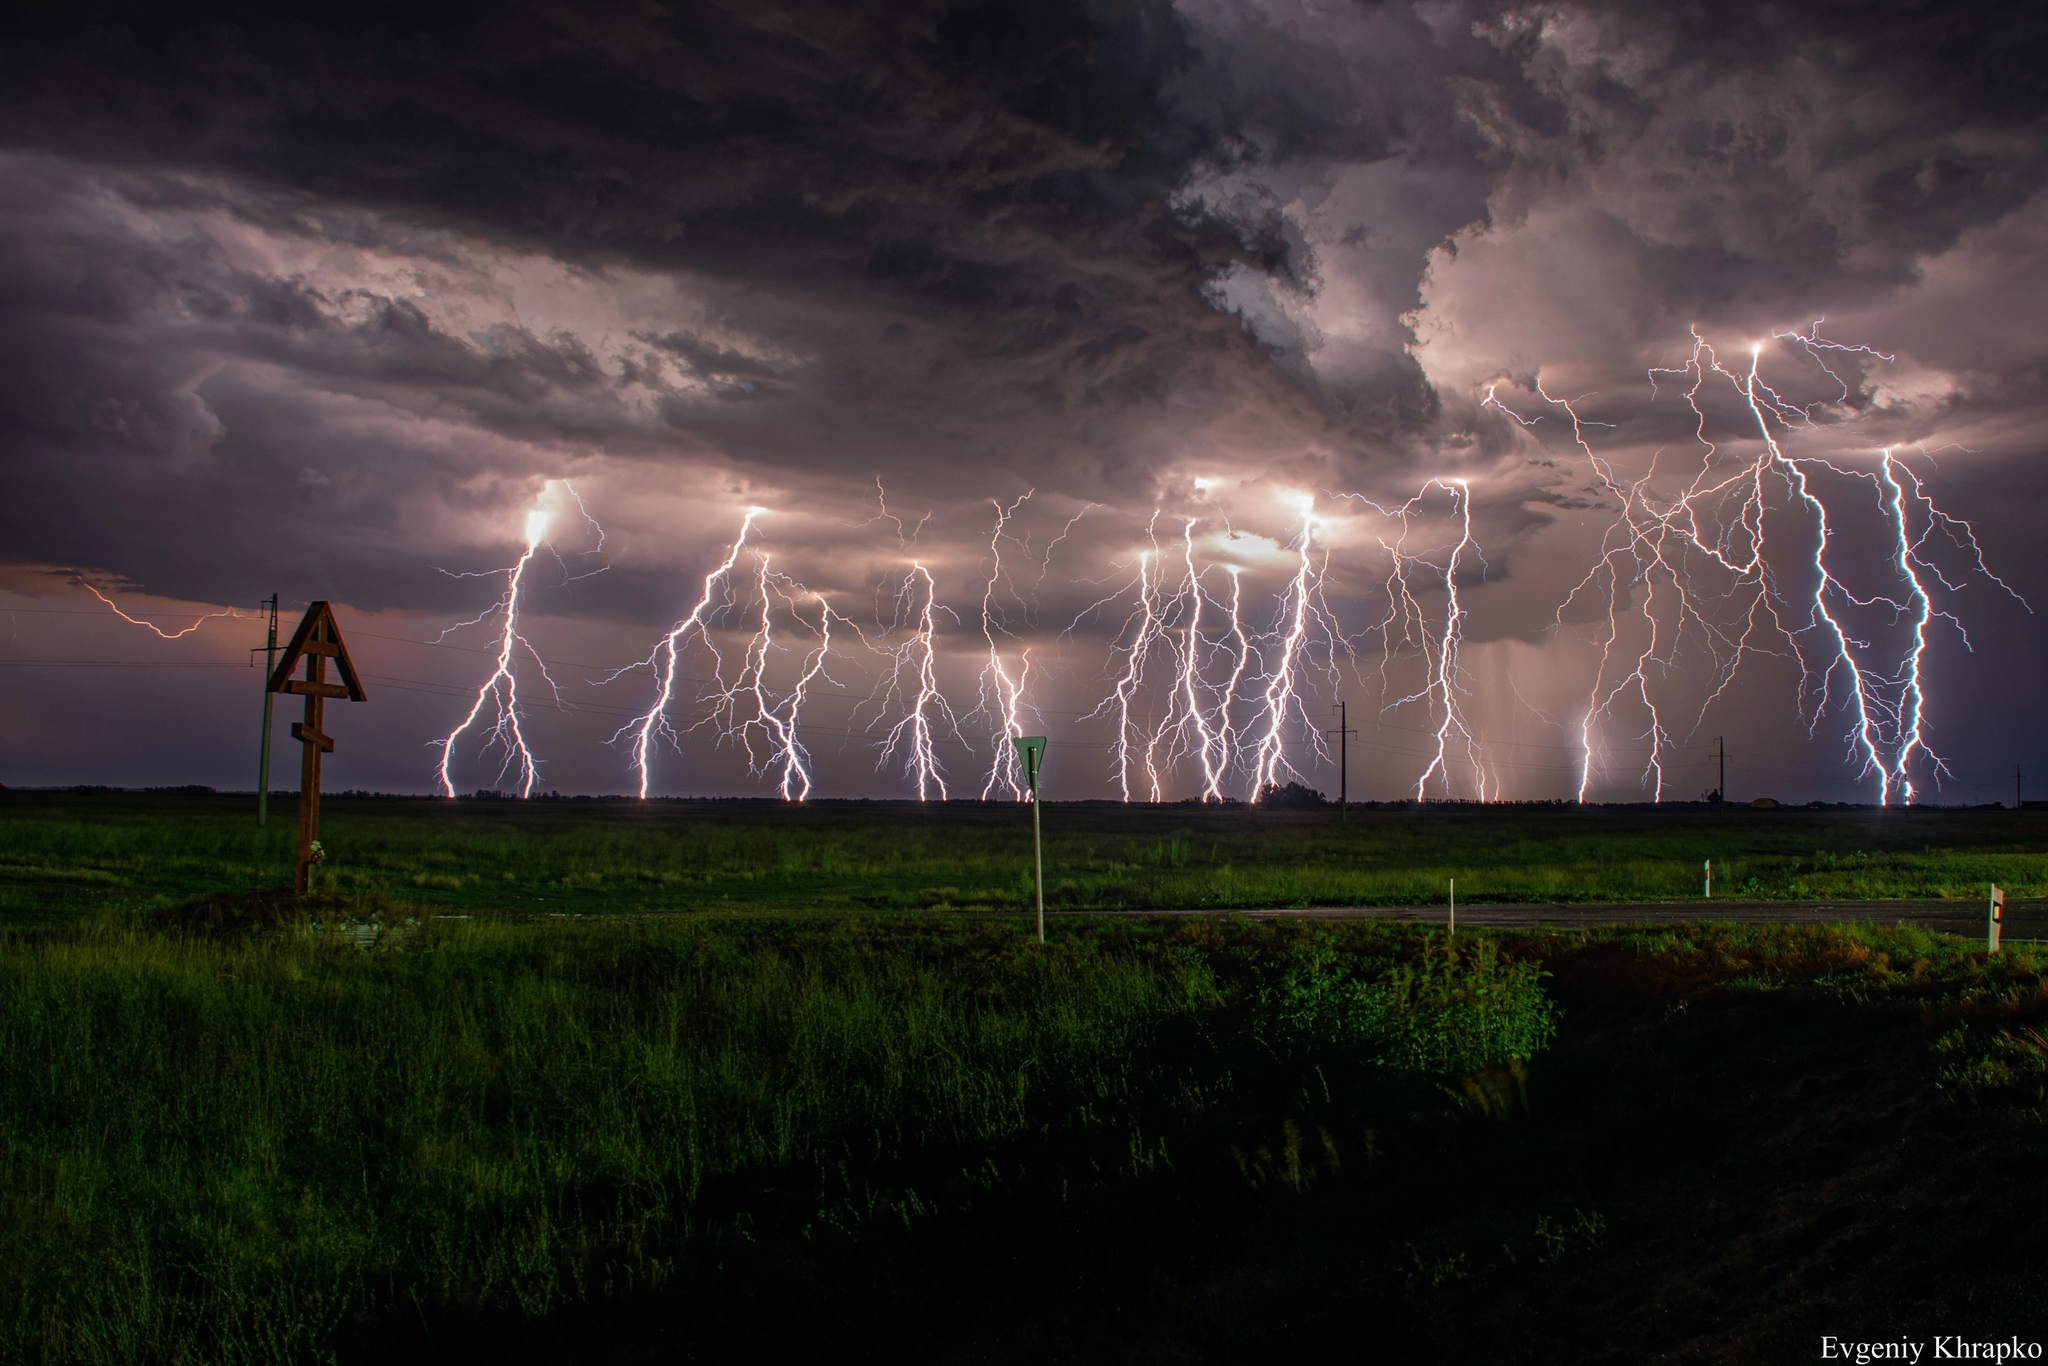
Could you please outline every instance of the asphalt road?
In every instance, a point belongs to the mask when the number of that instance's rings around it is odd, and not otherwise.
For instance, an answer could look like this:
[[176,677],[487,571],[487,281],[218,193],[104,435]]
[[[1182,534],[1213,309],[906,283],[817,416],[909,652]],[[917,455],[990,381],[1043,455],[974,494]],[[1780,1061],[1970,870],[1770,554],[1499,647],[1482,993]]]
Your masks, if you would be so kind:
[[[1682,923],[1710,921],[1768,924],[1822,924],[1846,922],[1908,923],[1967,936],[1982,936],[1987,929],[1988,907],[1985,901],[1901,900],[1897,901],[1729,901],[1562,904],[1461,904],[1457,910],[1458,924],[1479,927],[1585,927],[1630,923]],[[1261,919],[1379,919],[1442,925],[1447,919],[1446,905],[1428,905],[1279,909],[1233,912]],[[2009,901],[2004,915],[2005,940],[2048,940],[2048,900]],[[1190,910],[1157,914],[1225,914],[1221,911]]]

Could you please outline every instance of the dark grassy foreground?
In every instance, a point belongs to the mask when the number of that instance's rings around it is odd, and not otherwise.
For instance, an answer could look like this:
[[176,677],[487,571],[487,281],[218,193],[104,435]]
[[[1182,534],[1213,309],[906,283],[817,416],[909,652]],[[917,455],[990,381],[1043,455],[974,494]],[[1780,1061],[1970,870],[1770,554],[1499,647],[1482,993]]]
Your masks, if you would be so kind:
[[105,914],[0,938],[0,1355],[32,1361],[505,1360],[1261,1361],[1287,1359],[1582,1362],[1812,1360],[1821,1334],[2047,1335],[2044,963],[2022,950],[1988,962],[1961,941],[1904,928],[1722,928],[1446,939],[1414,926],[1124,922],[1063,929],[1042,949],[1010,922],[948,918],[408,922],[405,907],[324,901],[319,923],[263,929],[247,903],[147,921]]
[[[1048,902],[1055,907],[1149,909],[1443,902],[1450,877],[1465,901],[1630,901],[1697,897],[1702,859],[1716,860],[1718,893],[1745,898],[1981,898],[1993,880],[2021,898],[2048,894],[2048,812],[1459,807],[1355,809],[1341,827],[1331,811],[1062,805],[1045,808]],[[1029,818],[1018,806],[821,805],[801,808],[762,803],[492,803],[332,798],[323,804],[324,887],[345,896],[383,895],[452,910],[552,912],[1018,910],[1029,901]],[[254,828],[250,798],[0,793],[0,916],[76,914],[104,904],[136,910],[212,891],[265,889],[289,880],[295,836],[293,799],[278,801],[268,830]]]

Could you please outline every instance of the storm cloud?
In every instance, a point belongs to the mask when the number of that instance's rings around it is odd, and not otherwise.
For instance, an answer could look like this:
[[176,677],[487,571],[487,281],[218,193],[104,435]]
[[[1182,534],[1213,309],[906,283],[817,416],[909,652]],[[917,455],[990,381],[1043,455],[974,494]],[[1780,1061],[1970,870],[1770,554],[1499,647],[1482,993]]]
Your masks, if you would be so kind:
[[[1581,788],[1600,633],[1582,586],[1636,478],[1657,492],[1697,447],[1695,413],[1645,372],[1684,364],[1696,330],[1746,366],[1750,345],[1810,420],[1785,440],[1796,456],[1853,463],[1899,450],[2013,593],[1951,557],[1926,665],[1928,741],[1948,758],[1948,799],[1991,799],[2045,738],[2020,704],[2021,679],[2048,664],[2025,599],[2048,594],[2037,536],[2048,236],[2041,83],[2048,24],[2034,7],[1185,3],[1177,4],[347,6],[309,10],[43,9],[0,47],[0,533],[17,658],[225,663],[250,642],[229,622],[167,644],[100,617],[82,581],[159,610],[331,598],[369,639],[424,640],[488,607],[533,506],[551,507],[560,543],[529,609],[545,655],[590,664],[551,723],[544,785],[614,792],[632,785],[609,735],[647,699],[645,670],[598,689],[684,613],[753,506],[775,571],[889,641],[908,563],[933,574],[950,694],[967,711],[989,651],[1037,659],[1037,719],[1076,746],[1055,773],[1061,796],[1111,793],[1102,701],[1150,575],[1177,553],[1235,565],[1263,631],[1284,604],[1303,491],[1319,499],[1333,633],[1288,727],[1296,767],[1316,779],[1309,713],[1343,694],[1377,717],[1363,781],[1378,796],[1411,791],[1442,735],[1428,632],[1402,617],[1400,554],[1441,568],[1460,540],[1457,710],[1475,737],[1439,795],[1567,796]],[[1871,797],[1869,774],[1787,647],[1758,653],[1727,691],[1692,644],[1658,656],[1648,692],[1671,697],[1672,796],[1694,796],[1708,739],[1725,731],[1780,796]],[[90,715],[104,674],[9,669],[0,779],[242,782],[240,711],[183,685],[191,735],[141,769]],[[363,715],[339,784],[421,790],[482,657],[388,643],[379,674],[414,692]],[[832,792],[894,794],[871,749],[900,710],[885,655],[846,663]],[[1598,797],[1640,797],[1648,720],[1619,705],[1603,719]],[[1844,514],[1832,552],[1852,595],[1886,595],[1886,525]],[[666,761],[665,791],[765,790],[703,732]],[[1820,335],[1871,346],[1831,367],[1772,338],[1827,320]],[[1720,389],[1701,420],[1730,452],[1755,435]],[[1438,621],[1451,586],[1421,574],[1414,609]],[[1578,444],[1535,385],[1592,421]],[[784,673],[800,664],[803,608],[790,606]],[[1002,609],[993,641],[976,614],[986,595]],[[1185,753],[1168,796],[1199,787]],[[604,530],[569,515],[570,486]]]

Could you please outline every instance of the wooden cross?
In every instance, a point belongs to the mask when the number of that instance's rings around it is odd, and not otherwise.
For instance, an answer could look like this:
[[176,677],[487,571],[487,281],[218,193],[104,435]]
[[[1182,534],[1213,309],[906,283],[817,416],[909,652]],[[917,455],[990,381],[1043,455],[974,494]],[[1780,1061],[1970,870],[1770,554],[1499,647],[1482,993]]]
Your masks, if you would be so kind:
[[[303,744],[299,813],[299,834],[295,889],[301,896],[310,890],[310,875],[318,833],[321,755],[334,749],[334,740],[322,732],[324,701],[329,698],[365,701],[365,694],[342,641],[330,607],[327,601],[312,602],[267,684],[270,692],[305,696],[305,722],[291,724],[291,735]],[[326,682],[326,664],[332,658],[341,683]],[[291,674],[302,658],[305,664],[304,678],[292,678]]]

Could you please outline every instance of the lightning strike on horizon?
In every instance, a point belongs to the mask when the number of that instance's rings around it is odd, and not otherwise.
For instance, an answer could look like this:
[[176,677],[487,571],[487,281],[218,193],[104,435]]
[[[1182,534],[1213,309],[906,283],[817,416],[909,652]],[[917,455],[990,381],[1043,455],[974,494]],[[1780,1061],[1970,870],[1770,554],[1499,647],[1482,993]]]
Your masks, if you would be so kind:
[[[1014,680],[1004,664],[996,635],[1011,635],[995,602],[998,583],[1004,580],[1001,546],[1009,520],[1033,494],[1029,490],[1006,507],[997,499],[990,500],[997,513],[989,544],[991,563],[981,602],[980,625],[989,654],[980,674],[980,698],[976,709],[988,716],[992,730],[990,764],[981,798],[986,802],[999,786],[1006,786],[1013,800],[1024,800],[1028,794],[1013,741],[1024,734],[1021,716],[1025,684],[1030,670],[1029,648],[1022,651]],[[1051,547],[1045,554],[1049,562]]]
[[[1303,721],[1308,721],[1300,700],[1298,673],[1307,667],[1310,629],[1320,622],[1335,639],[1335,629],[1319,599],[1329,553],[1325,548],[1320,566],[1315,557],[1317,529],[1320,525],[1311,493],[1299,495],[1302,522],[1294,543],[1299,558],[1296,570],[1283,594],[1275,635],[1277,660],[1266,677],[1261,713],[1266,726],[1254,758],[1250,800],[1254,803],[1285,774],[1299,772],[1285,758],[1282,731],[1291,713],[1300,713]],[[1310,723],[1308,729],[1311,748],[1320,759],[1328,757],[1320,729]]]
[[[1122,801],[1130,802],[1134,750],[1148,745],[1149,737],[1133,718],[1132,710],[1140,691],[1150,650],[1161,635],[1151,568],[1157,553],[1156,510],[1146,532],[1153,548],[1137,554],[1137,602],[1117,638],[1130,633],[1130,644],[1123,648],[1124,663],[1110,693],[1086,719],[1112,718],[1114,732],[1111,743],[1112,765]],[[1158,801],[1159,779],[1155,769],[1151,776],[1154,799]]]
[[[654,670],[658,685],[655,698],[649,710],[613,734],[612,743],[632,733],[632,764],[639,776],[638,796],[643,800],[648,797],[652,751],[656,738],[664,738],[680,749],[680,737],[666,719],[680,673],[681,651],[693,632],[714,659],[714,678],[723,693],[723,659],[709,635],[709,618],[731,600],[731,573],[757,518],[769,511],[759,506],[747,508],[738,535],[724,559],[704,576],[701,596],[690,612],[668,631],[646,659],[612,673],[602,682],[609,683],[632,669],[647,667]],[[714,601],[723,586],[724,596]]]
[[[837,616],[825,596],[772,569],[772,556],[758,550],[752,588],[759,605],[758,623],[743,652],[741,667],[733,683],[713,691],[711,714],[690,729],[715,724],[725,739],[746,754],[751,775],[775,773],[778,793],[785,801],[806,802],[813,788],[810,754],[801,737],[802,711],[812,685],[819,678],[838,686],[826,669],[832,646],[830,623]],[[779,600],[799,624],[806,625],[796,607],[802,598],[814,599],[819,609],[818,644],[806,652],[796,682],[789,692],[778,696],[767,680],[773,657],[787,649],[775,642],[773,613]],[[757,732],[766,750],[765,757],[754,750]]]
[[[1225,787],[1239,771],[1249,775],[1249,801],[1282,776],[1300,772],[1285,761],[1283,728],[1307,717],[1301,699],[1301,673],[1311,665],[1317,640],[1325,642],[1333,670],[1337,646],[1349,647],[1322,598],[1328,562],[1312,495],[1296,494],[1302,520],[1292,544],[1297,565],[1280,597],[1279,617],[1271,633],[1254,635],[1246,628],[1242,567],[1224,564],[1232,584],[1227,607],[1210,596],[1194,551],[1199,517],[1184,515],[1178,553],[1170,555],[1159,546],[1156,511],[1146,530],[1149,547],[1136,555],[1136,578],[1086,609],[1074,623],[1136,589],[1133,604],[1111,647],[1117,665],[1108,693],[1086,717],[1110,722],[1112,771],[1121,800],[1132,801],[1139,786],[1150,801],[1165,800],[1168,777],[1189,758],[1199,768],[1202,801],[1229,800]],[[1264,728],[1248,763],[1237,713],[1247,676],[1262,682],[1250,725]],[[1148,727],[1137,718],[1141,698],[1149,694],[1160,702],[1163,713]],[[1215,641],[1203,632],[1211,603],[1228,622]],[[1229,675],[1219,686],[1213,679],[1217,654],[1229,655]],[[1319,757],[1327,757],[1321,737],[1311,729],[1310,743]],[[1163,652],[1159,685],[1153,686],[1155,652]]]
[[[1656,459],[1638,480],[1623,480],[1587,440],[1584,420],[1571,400],[1553,397],[1538,379],[1536,394],[1571,417],[1573,440],[1622,510],[1603,537],[1599,559],[1560,606],[1557,621],[1582,592],[1606,590],[1607,629],[1580,728],[1580,801],[1585,801],[1595,772],[1595,731],[1624,697],[1638,700],[1649,720],[1644,784],[1662,801],[1666,747],[1674,741],[1653,691],[1653,680],[1679,671],[1688,640],[1700,643],[1712,684],[1692,724],[1695,731],[1751,653],[1788,654],[1800,665],[1800,707],[1811,733],[1833,709],[1851,717],[1845,737],[1861,778],[1876,777],[1880,802],[1912,801],[1916,789],[1908,769],[1917,751],[1939,781],[1949,770],[1924,737],[1925,696],[1921,676],[1928,622],[1940,616],[1969,641],[1958,617],[1934,608],[1923,574],[1954,591],[1926,551],[1937,528],[1970,557],[1969,567],[2032,608],[1987,566],[1971,525],[1940,510],[1912,470],[1886,448],[1874,473],[1785,452],[1778,432],[1817,426],[1816,410],[1851,399],[1851,385],[1828,364],[1828,353],[1890,362],[1888,354],[1819,337],[1817,322],[1805,332],[1772,333],[1773,340],[1799,347],[1839,389],[1835,398],[1799,405],[1761,377],[1762,342],[1752,344],[1746,373],[1727,368],[1696,327],[1685,365],[1650,369],[1653,399],[1659,375],[1681,376],[1702,454],[1699,469],[1676,496],[1660,502],[1652,492]],[[1834,512],[1814,483],[1820,472],[1871,485],[1894,546],[1885,561],[1904,591],[1859,595],[1846,585],[1828,558],[1837,538]],[[1761,444],[1757,454],[1724,473],[1701,394],[1716,377],[1726,380],[1747,410]],[[1796,591],[1770,562],[1766,518],[1780,505],[1802,512],[1811,530],[1810,549],[1794,552],[1810,582]],[[1876,645],[1855,635],[1842,613],[1871,608],[1911,624],[1911,647],[1890,671],[1868,659]],[[1637,621],[1645,641],[1625,672],[1610,678],[1610,668],[1632,651],[1622,644],[1624,616]],[[1912,505],[1925,510],[1925,528],[1914,534],[1900,473],[1913,484]],[[1495,385],[1482,400],[1525,428],[1535,424],[1498,401]],[[1715,617],[1709,607],[1731,601],[1741,610]],[[1773,502],[1773,480],[1786,501]]]
[[[771,555],[756,550],[755,594],[759,604],[758,625],[743,651],[740,668],[734,682],[713,694],[713,707],[707,722],[720,725],[726,738],[746,754],[750,773],[758,775],[779,767],[778,788],[785,799],[803,800],[811,786],[806,754],[797,736],[793,717],[786,719],[782,714],[785,699],[772,697],[767,682],[768,665],[777,648],[773,634],[773,605],[775,593],[771,584]],[[765,760],[754,751],[754,732],[761,732],[769,754]],[[742,717],[738,711],[742,698],[752,701],[752,714]]]
[[[1465,555],[1480,553],[1471,528],[1471,489],[1464,478],[1431,478],[1411,500],[1389,509],[1357,495],[1348,495],[1401,525],[1393,541],[1380,539],[1392,562],[1385,585],[1389,600],[1387,614],[1379,624],[1383,647],[1382,680],[1397,651],[1412,648],[1421,655],[1426,679],[1422,688],[1383,705],[1382,715],[1422,702],[1436,727],[1432,735],[1436,747],[1414,788],[1416,799],[1425,799],[1433,776],[1442,783],[1442,796],[1451,797],[1451,750],[1462,748],[1464,762],[1470,766],[1475,794],[1482,802],[1499,795],[1497,787],[1489,794],[1488,773],[1479,741],[1463,715],[1460,659],[1465,615],[1457,580]],[[1459,536],[1441,565],[1408,547],[1413,524],[1432,488],[1449,494]],[[1414,580],[1420,576],[1443,586],[1445,602],[1440,625],[1418,596]]]
[[785,800],[807,800],[811,787],[808,751],[802,749],[798,734],[801,722],[801,712],[812,683],[821,677],[838,687],[837,682],[824,668],[831,649],[830,623],[835,614],[822,593],[812,592],[819,609],[819,644],[807,655],[802,669],[788,699],[788,725],[794,753],[802,755],[801,790],[793,794],[790,783],[791,769],[786,766],[781,791]]
[[[811,755],[802,738],[802,710],[817,679],[839,686],[826,669],[832,647],[831,620],[848,621],[833,610],[825,596],[772,569],[772,555],[755,551],[756,568],[751,587],[759,606],[757,624],[743,651],[741,665],[732,685],[720,684],[708,695],[712,703],[710,714],[689,728],[717,727],[723,740],[746,754],[750,775],[774,774],[778,793],[785,801],[806,802],[814,786]],[[798,624],[808,627],[797,607],[805,597],[815,601],[819,609],[818,643],[806,652],[795,683],[788,693],[778,694],[768,681],[773,657],[789,649],[776,641],[774,615],[778,600]],[[757,734],[766,754],[755,751]]]
[[[1193,748],[1203,773],[1203,801],[1221,798],[1221,782],[1228,765],[1227,751],[1219,753],[1220,738],[1203,705],[1201,677],[1202,649],[1206,643],[1200,631],[1205,593],[1193,556],[1195,517],[1184,518],[1182,546],[1188,608],[1183,625],[1175,697],[1179,717],[1177,721],[1169,714],[1168,725],[1175,730],[1177,753],[1188,751],[1187,731],[1194,731]],[[1228,718],[1227,701],[1218,708],[1220,718]]]
[[1231,598],[1228,609],[1229,633],[1234,644],[1232,670],[1218,700],[1215,734],[1218,764],[1205,789],[1204,800],[1226,800],[1220,783],[1237,757],[1239,734],[1235,721],[1237,697],[1251,657],[1250,640],[1243,626],[1242,605],[1242,567],[1235,565],[1225,565],[1231,580]]
[[[897,596],[899,625],[906,607],[916,603],[911,638],[890,651],[895,663],[881,690],[889,699],[902,702],[909,691],[903,717],[885,735],[878,767],[899,756],[907,771],[916,778],[919,801],[928,801],[934,789],[942,802],[948,798],[943,767],[937,756],[938,724],[942,722],[956,740],[966,743],[959,731],[958,718],[939,689],[936,664],[936,588],[932,576],[922,563],[914,562]],[[906,690],[902,680],[907,668],[915,686]]]
[[521,799],[528,797],[538,776],[538,763],[527,744],[522,731],[517,678],[512,666],[515,654],[521,650],[530,655],[559,700],[559,691],[537,651],[518,629],[519,596],[525,570],[545,541],[549,516],[537,508],[528,513],[525,524],[526,550],[506,573],[506,588],[496,603],[479,616],[442,632],[439,640],[464,626],[477,624],[502,611],[504,619],[494,671],[479,687],[474,703],[462,721],[444,738],[434,743],[442,749],[438,773],[446,798],[456,796],[451,771],[456,739],[477,722],[487,702],[492,703],[494,718],[484,733],[483,751],[500,745],[505,755],[497,776],[502,781],[507,772],[517,767]]

